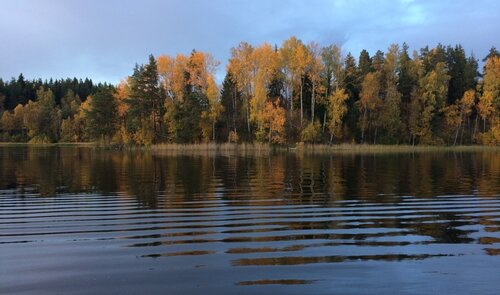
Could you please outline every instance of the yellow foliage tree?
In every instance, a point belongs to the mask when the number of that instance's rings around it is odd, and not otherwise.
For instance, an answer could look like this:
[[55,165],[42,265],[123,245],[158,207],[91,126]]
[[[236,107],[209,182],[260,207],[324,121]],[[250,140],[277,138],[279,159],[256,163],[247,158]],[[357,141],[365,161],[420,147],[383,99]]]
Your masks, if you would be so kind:
[[224,109],[220,102],[219,88],[217,86],[213,78],[210,76],[208,79],[208,85],[206,95],[208,99],[208,109],[203,111],[202,110],[201,118],[202,136],[207,142],[210,138],[215,142],[215,127],[216,123],[220,117]]
[[293,64],[294,70],[297,74],[299,87],[300,95],[299,94],[300,102],[300,121],[302,125],[303,119],[303,94],[304,82],[307,73],[308,67],[312,64],[313,58],[308,49],[302,42],[299,42],[298,46],[297,46],[293,57],[294,61]]
[[286,114],[285,109],[280,106],[278,101],[267,101],[266,103],[265,112],[266,124],[268,127],[268,142],[276,144],[283,144],[285,141],[285,126]]
[[[481,137],[483,143],[487,144],[500,145],[500,56],[490,56],[487,61],[485,67],[483,83],[483,91],[478,104],[478,112],[483,121],[483,133]],[[487,131],[487,121],[489,124],[489,131]]]
[[257,125],[257,129],[256,136],[259,141],[265,141],[268,136],[265,125],[266,125],[266,104],[268,100],[268,88],[270,84],[272,76],[277,67],[276,58],[276,54],[271,45],[266,43],[261,46],[256,48],[253,53],[253,57],[255,68],[255,75],[252,80],[254,91],[254,95],[250,103],[250,120]]
[[245,115],[247,126],[247,131],[250,132],[250,100],[254,95],[253,93],[252,82],[256,73],[253,53],[254,49],[251,45],[245,42],[241,42],[237,47],[231,49],[231,56],[227,67],[227,71],[232,73],[238,89],[242,94],[244,105]]
[[460,144],[462,144],[463,135],[465,122],[469,122],[470,116],[475,105],[476,95],[476,91],[471,89],[466,91],[461,99],[457,102],[460,115],[460,123],[456,131],[454,142],[454,146],[457,143],[458,135],[461,129]]
[[374,73],[368,73],[363,80],[362,87],[360,95],[359,106],[362,116],[360,124],[362,133],[361,134],[361,142],[364,143],[365,139],[365,131],[367,127],[370,123],[372,117],[370,113],[374,112],[381,103],[380,94],[380,75],[379,71]]
[[486,124],[489,120],[492,127],[494,122],[498,117],[498,113],[500,109],[500,57],[496,56],[491,56],[487,61],[485,67],[484,77],[483,84],[483,93],[480,99],[478,107],[479,113],[483,121],[483,132],[486,132]]
[[312,84],[311,103],[311,123],[314,123],[315,119],[315,110],[316,100],[317,94],[324,93],[324,87],[321,87],[321,82],[323,78],[322,74],[323,74],[324,67],[322,62],[321,49],[318,43],[313,42],[308,45],[308,49],[310,53],[310,63],[308,69],[308,77]]
[[419,88],[420,90],[418,100],[420,107],[420,114],[418,117],[418,128],[417,135],[420,139],[420,142],[425,144],[434,143],[432,128],[432,123],[436,115],[444,109],[448,88],[448,84],[450,77],[447,73],[446,65],[442,62],[436,64],[435,69],[431,71],[421,78],[419,82]]
[[334,136],[340,136],[342,128],[342,120],[347,111],[346,103],[348,96],[344,89],[339,88],[329,96],[328,101],[328,129],[330,134],[330,138],[329,143],[331,144]]
[[460,110],[458,104],[454,104],[446,106],[442,111],[444,115],[444,128],[443,132],[446,138],[451,139],[449,138],[454,137],[453,143],[456,144],[456,139],[458,135],[458,132],[462,123],[462,120]]

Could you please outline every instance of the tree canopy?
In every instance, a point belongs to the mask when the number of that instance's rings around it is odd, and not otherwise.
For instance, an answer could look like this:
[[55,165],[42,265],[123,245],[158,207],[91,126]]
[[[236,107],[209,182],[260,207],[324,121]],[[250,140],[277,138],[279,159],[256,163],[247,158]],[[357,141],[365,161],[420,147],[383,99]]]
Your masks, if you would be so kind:
[[149,56],[147,63],[135,65],[131,74],[117,85],[95,84],[90,79],[40,80],[26,80],[22,74],[8,81],[0,81],[0,140],[7,141],[54,142],[79,141],[104,141],[119,144],[147,145],[166,142],[182,143],[255,141],[276,144],[292,145],[298,142],[333,143],[347,142],[401,144],[500,144],[500,53],[493,47],[483,61],[484,65],[480,74],[479,62],[474,55],[467,55],[462,45],[427,47],[410,52],[407,44],[389,46],[386,52],[379,50],[371,54],[366,50],[361,51],[358,59],[334,44],[323,46],[313,42],[306,44],[292,35],[280,45],[263,44],[255,45],[243,42],[231,49],[224,80],[221,85],[217,84],[216,69],[220,63],[209,53],[194,50],[189,54]]

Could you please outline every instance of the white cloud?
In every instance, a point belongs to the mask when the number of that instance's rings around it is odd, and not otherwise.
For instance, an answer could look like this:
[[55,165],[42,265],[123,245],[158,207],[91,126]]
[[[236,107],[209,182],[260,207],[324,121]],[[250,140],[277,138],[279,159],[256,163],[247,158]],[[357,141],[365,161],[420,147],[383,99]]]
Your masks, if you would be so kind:
[[257,45],[265,41],[277,45],[293,34],[307,42],[314,40],[322,44],[335,43],[343,45],[345,51],[351,51],[356,57],[361,49],[368,49],[372,54],[378,49],[384,50],[392,43],[408,42],[414,49],[428,45],[433,46],[439,42],[446,44],[462,43],[467,51],[473,51],[481,58],[493,44],[500,48],[500,24],[499,20],[500,2],[484,0],[472,3],[468,1],[438,1],[422,0],[378,1],[360,0],[314,1],[256,0],[252,1],[220,0],[203,1],[187,0],[102,1],[94,0],[81,1],[51,0],[47,1],[27,0],[3,1],[0,13],[0,35],[2,39],[2,48],[0,52],[0,77],[7,79],[22,72],[29,78],[48,77],[84,76],[114,82],[131,73],[133,65],[137,62],[145,62],[149,53],[158,54],[188,53],[193,49],[212,52],[215,57],[222,61],[219,76],[223,76],[224,64],[229,57],[229,49],[244,40]]

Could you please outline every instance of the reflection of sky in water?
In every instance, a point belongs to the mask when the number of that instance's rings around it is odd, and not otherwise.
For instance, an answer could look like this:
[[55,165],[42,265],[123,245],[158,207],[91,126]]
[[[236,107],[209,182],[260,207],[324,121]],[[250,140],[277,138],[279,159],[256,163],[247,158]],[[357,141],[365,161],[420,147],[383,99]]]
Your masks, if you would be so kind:
[[0,293],[31,291],[67,294],[77,286],[90,293],[126,292],[131,293],[155,293],[167,291],[185,294],[213,293],[218,294],[274,293],[321,294],[343,293],[366,294],[426,294],[430,293],[493,294],[496,290],[499,243],[498,224],[500,176],[500,155],[496,153],[435,153],[384,155],[314,155],[279,154],[260,156],[163,156],[146,153],[122,153],[79,148],[48,149],[2,148],[0,152],[0,272]]

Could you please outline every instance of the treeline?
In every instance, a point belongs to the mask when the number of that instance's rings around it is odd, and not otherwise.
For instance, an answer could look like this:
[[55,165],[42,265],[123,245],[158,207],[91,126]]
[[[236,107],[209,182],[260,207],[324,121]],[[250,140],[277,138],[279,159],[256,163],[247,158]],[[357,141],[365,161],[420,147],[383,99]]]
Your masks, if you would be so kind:
[[109,85],[100,83],[94,84],[92,80],[87,78],[84,80],[75,78],[71,79],[49,80],[42,81],[41,79],[35,80],[26,80],[22,74],[20,74],[17,79],[12,78],[10,81],[4,81],[0,78],[0,95],[2,98],[2,110],[12,110],[19,104],[25,104],[30,100],[34,100],[36,97],[36,91],[41,88],[50,89],[53,93],[57,104],[60,104],[62,98],[70,90],[84,100],[98,89]]
[[194,51],[189,55],[150,57],[147,64],[134,66],[133,74],[116,86],[102,85],[91,87],[87,96],[78,88],[69,86],[63,94],[46,85],[38,85],[36,93],[13,94],[12,90],[5,92],[6,85],[12,89],[13,80],[9,83],[0,85],[0,96],[7,97],[0,106],[4,107],[0,126],[3,141],[56,142],[104,141],[108,143],[146,145],[165,142],[192,143],[213,141],[224,142],[264,142],[275,144],[357,142],[379,144],[444,144],[448,145],[469,144],[500,144],[500,54],[495,48],[491,49],[480,72],[478,61],[472,54],[468,56],[460,45],[428,47],[409,53],[407,45],[391,45],[386,52],[378,51],[372,56],[364,49],[357,60],[349,52],[345,57],[336,45],[321,47],[315,43],[306,44],[292,36],[279,47],[266,44],[256,47],[244,42],[231,49],[231,57],[228,62],[224,82],[220,86],[216,84],[214,74],[219,63],[208,53]]
[[2,141],[23,142],[30,140],[32,142],[40,142],[71,141],[75,136],[68,136],[64,120],[78,112],[86,98],[102,89],[113,89],[112,85],[105,83],[94,84],[91,79],[80,79],[40,80],[26,80],[21,73],[18,78],[5,82],[0,78],[0,111],[1,115],[0,124],[0,137]]

